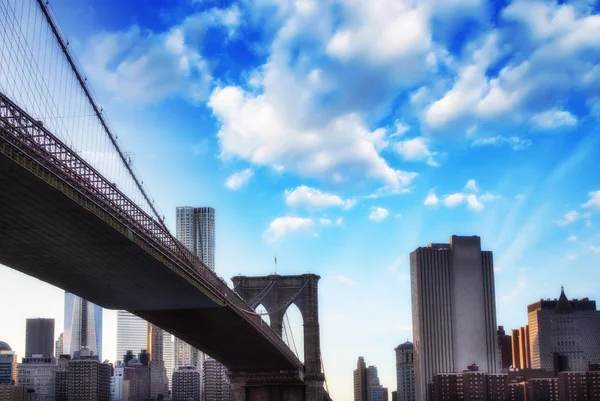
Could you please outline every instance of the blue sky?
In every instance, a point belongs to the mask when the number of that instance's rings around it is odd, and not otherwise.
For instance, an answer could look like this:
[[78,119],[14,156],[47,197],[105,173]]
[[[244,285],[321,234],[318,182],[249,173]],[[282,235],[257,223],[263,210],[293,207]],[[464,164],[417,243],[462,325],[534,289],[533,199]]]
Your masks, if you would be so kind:
[[[598,174],[600,99],[600,2],[595,1],[553,2],[515,0],[511,2],[354,0],[154,1],[122,1],[56,0],[50,3],[125,150],[135,153],[135,166],[173,230],[176,205],[214,206],[217,211],[217,270],[225,279],[237,274],[268,274],[274,270],[273,257],[277,254],[279,274],[313,272],[321,275],[321,323],[323,356],[329,387],[335,400],[351,400],[352,373],[359,355],[378,367],[383,385],[395,389],[394,347],[412,337],[408,253],[418,246],[447,240],[451,234],[480,235],[485,249],[494,251],[498,324],[511,328],[526,324],[526,305],[540,298],[556,297],[564,284],[568,296],[600,299],[600,179]],[[62,291],[2,267],[2,276],[9,289],[0,294],[0,303],[7,304],[27,285],[49,300],[43,305],[28,299],[8,314],[8,325],[2,324],[0,336],[23,354],[25,317],[52,316],[62,326]],[[106,312],[105,350],[115,352],[114,312]]]

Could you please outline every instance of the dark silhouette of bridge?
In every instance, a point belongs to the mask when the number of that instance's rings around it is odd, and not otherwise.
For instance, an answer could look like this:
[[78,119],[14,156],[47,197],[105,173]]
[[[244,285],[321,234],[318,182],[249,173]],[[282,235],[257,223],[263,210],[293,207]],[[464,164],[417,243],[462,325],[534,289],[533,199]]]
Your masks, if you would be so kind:
[[[131,167],[131,162],[120,148],[91,94],[85,78],[79,71],[48,10],[41,0],[37,0],[37,10],[46,20],[40,19],[62,52],[82,99],[79,108],[86,108],[118,157],[112,162],[119,163],[145,205],[135,201],[114,181],[54,132],[47,116],[35,114],[54,107],[59,114],[62,100],[45,93],[46,68],[37,64],[36,51],[43,49],[23,30],[12,0],[0,0],[0,22],[4,30],[0,45],[0,221],[0,263],[73,293],[106,308],[127,310],[164,329],[223,363],[230,371],[235,401],[259,400],[321,401],[329,398],[323,387],[324,377],[321,366],[318,314],[318,276],[311,274],[298,276],[234,277],[234,290],[170,234]],[[282,339],[282,317],[290,304],[298,305],[304,319],[304,365]],[[271,327],[254,311],[260,301],[271,317]],[[32,58],[30,77],[18,68],[30,53]],[[71,128],[65,131],[71,136],[88,134]],[[43,82],[32,89],[27,86],[37,79]],[[28,90],[34,95],[26,97],[22,94]],[[21,41],[12,47],[11,40]],[[48,105],[40,107],[40,99]]]

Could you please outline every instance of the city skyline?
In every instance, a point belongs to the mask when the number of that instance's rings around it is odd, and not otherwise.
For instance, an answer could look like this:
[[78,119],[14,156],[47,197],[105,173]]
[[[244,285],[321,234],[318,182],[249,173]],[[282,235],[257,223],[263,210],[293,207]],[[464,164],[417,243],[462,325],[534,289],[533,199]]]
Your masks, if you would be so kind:
[[[321,275],[320,294],[323,363],[334,399],[350,399],[351,371],[359,354],[378,367],[381,381],[392,388],[395,381],[393,348],[412,336],[408,253],[420,245],[444,240],[451,234],[482,236],[482,247],[495,252],[497,323],[510,330],[527,325],[526,307],[540,298],[555,298],[562,284],[571,296],[600,299],[597,265],[600,257],[600,183],[595,172],[600,151],[598,73],[598,6],[583,2],[533,2],[536,13],[526,13],[526,3],[447,2],[433,8],[430,3],[360,2],[281,1],[241,2],[189,1],[170,8],[164,3],[144,8],[137,2],[56,0],[50,4],[119,139],[174,234],[176,205],[211,205],[219,212],[217,272],[227,280],[234,275],[299,274],[309,271]],[[56,318],[56,338],[64,324],[62,314],[64,292],[5,267],[0,267],[4,287],[0,302],[10,306],[3,317],[0,338],[24,356],[25,318]],[[116,311],[104,311],[103,358],[116,360]]]

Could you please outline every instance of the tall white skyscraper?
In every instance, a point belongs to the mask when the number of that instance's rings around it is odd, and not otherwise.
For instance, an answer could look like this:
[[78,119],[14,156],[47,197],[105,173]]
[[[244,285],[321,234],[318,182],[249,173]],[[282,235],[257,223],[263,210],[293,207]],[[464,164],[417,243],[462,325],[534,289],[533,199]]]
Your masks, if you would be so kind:
[[215,271],[215,210],[211,207],[186,207],[177,207],[176,214],[176,225],[177,239],[183,243],[186,247],[200,258],[211,270]]
[[131,350],[136,357],[140,353],[142,349],[147,349],[148,324],[145,320],[126,311],[120,310],[117,313],[117,361],[122,361],[127,351]]
[[[176,225],[177,239],[181,241],[186,247],[200,258],[210,269],[215,270],[215,210],[210,207],[187,207],[178,207],[176,211]],[[174,347],[175,361],[175,368],[182,366],[194,366],[201,372],[205,373],[204,368],[205,355],[179,339],[175,339]],[[208,374],[212,377],[226,377],[227,372],[225,367],[216,361],[212,360]],[[222,390],[212,401],[220,401],[229,400],[229,385],[226,383],[218,388]],[[201,383],[203,389],[202,393],[205,394],[204,388],[205,382]]]
[[172,375],[174,370],[174,362],[175,358],[174,353],[174,340],[173,336],[169,333],[163,330],[163,357],[166,371],[169,384],[169,390],[171,386]]
[[416,401],[427,401],[427,385],[436,373],[460,373],[470,365],[475,364],[482,370],[488,373],[496,373],[499,368],[499,359],[497,342],[495,298],[493,271],[493,256],[491,251],[481,251],[480,237],[452,236],[449,244],[431,244],[426,247],[419,247],[410,254],[411,287],[415,372]]
[[102,361],[102,308],[71,293],[65,292],[65,299],[64,329],[63,336],[63,354],[69,354],[73,357],[75,352],[80,350],[84,347],[94,354],[99,356],[99,360]]

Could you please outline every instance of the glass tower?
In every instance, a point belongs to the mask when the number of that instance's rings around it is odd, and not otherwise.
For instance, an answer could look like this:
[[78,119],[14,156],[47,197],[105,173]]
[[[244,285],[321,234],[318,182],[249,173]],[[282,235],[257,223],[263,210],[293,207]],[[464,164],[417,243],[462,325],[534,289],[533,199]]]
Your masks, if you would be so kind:
[[127,351],[132,351],[135,356],[141,353],[142,348],[147,350],[147,341],[148,323],[143,319],[123,310],[119,310],[117,313],[117,361],[122,361]]
[[63,353],[74,356],[74,352],[81,350],[84,347],[89,349],[94,355],[98,355],[100,362],[102,359],[102,308],[71,293],[65,292],[65,310],[63,340]]

